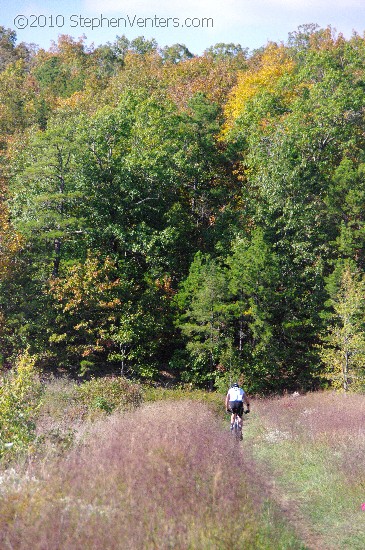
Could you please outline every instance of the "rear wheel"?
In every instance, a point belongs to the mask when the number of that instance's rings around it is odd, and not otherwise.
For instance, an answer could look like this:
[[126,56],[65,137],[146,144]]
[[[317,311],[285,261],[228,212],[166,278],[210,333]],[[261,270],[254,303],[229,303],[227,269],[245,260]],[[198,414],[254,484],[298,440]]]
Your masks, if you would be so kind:
[[238,415],[236,415],[236,417],[234,421],[234,428],[233,430],[236,440],[240,441],[241,439],[242,441],[242,427],[240,427],[240,419]]

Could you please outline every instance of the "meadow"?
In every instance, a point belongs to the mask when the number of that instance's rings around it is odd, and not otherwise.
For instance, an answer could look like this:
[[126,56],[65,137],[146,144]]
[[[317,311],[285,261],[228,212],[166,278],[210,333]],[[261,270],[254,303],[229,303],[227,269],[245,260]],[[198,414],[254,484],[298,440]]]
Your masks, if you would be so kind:
[[10,448],[3,458],[0,482],[0,547],[16,549],[106,549],[139,548],[220,549],[252,547],[260,549],[285,548],[301,549],[305,547],[297,538],[291,526],[282,520],[280,509],[273,500],[268,498],[255,473],[255,467],[227,430],[227,419],[222,416],[223,396],[184,389],[170,390],[145,387],[116,378],[95,380],[79,385],[64,379],[55,379],[45,384],[36,417],[34,440],[25,448]]
[[0,469],[0,547],[15,549],[110,549],[129,548],[226,549],[251,547],[265,550],[350,548],[355,550],[365,548],[365,530],[363,526],[365,469],[362,458],[365,450],[364,424],[365,402],[363,395],[321,392],[272,398],[252,398],[252,413],[245,416],[243,444],[233,440],[228,429],[228,416],[224,414],[224,395],[183,386],[173,389],[135,383],[121,377],[111,377],[76,383],[65,378],[40,380],[31,362],[23,360],[15,373],[3,379],[0,393],[2,452]]

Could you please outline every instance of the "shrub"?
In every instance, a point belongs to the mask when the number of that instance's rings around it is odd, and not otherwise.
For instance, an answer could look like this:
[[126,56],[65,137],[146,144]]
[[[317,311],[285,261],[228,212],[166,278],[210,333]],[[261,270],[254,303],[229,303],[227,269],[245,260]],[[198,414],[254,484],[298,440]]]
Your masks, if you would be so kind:
[[132,409],[140,405],[142,401],[142,394],[141,387],[137,384],[131,382],[125,378],[121,377],[107,377],[89,380],[85,382],[78,387],[78,395],[82,403],[87,406],[90,411],[95,410],[100,410],[110,414],[114,410],[119,411]]
[[2,377],[0,389],[0,457],[2,458],[8,454],[12,454],[24,449],[35,438],[35,425],[34,421],[40,406],[43,386],[42,385],[35,364],[37,359],[27,352],[19,356],[15,369]]

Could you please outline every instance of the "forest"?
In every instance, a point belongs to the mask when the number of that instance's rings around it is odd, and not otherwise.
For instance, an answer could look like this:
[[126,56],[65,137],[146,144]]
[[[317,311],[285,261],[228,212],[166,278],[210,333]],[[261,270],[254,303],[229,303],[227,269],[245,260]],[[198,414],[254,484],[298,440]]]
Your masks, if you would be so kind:
[[284,43],[269,43],[252,52],[240,44],[220,43],[195,56],[183,43],[162,47],[142,36],[130,41],[124,36],[99,47],[63,34],[47,51],[32,44],[17,43],[16,32],[0,26],[0,364],[3,371],[13,368],[20,354],[29,353],[42,371],[65,374],[77,379],[118,373],[135,380],[171,380],[206,388],[223,389],[236,378],[253,394],[329,388],[364,390],[365,378],[365,37],[355,33],[348,39],[332,29],[308,23],[291,32]]

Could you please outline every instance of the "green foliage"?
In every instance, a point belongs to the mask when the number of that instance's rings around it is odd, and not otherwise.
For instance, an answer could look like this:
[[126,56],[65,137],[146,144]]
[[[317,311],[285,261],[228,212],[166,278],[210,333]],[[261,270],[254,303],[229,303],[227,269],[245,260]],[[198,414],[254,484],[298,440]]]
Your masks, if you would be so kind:
[[38,251],[42,253],[41,259],[47,263],[52,261],[52,276],[58,277],[61,259],[65,254],[69,255],[78,243],[84,226],[84,220],[80,209],[84,197],[77,187],[77,182],[75,176],[75,161],[73,151],[74,126],[72,122],[60,119],[54,124],[49,126],[45,132],[36,132],[32,137],[27,147],[23,150],[21,162],[17,158],[17,165],[13,167],[15,172],[11,188],[12,195],[11,206],[14,220],[17,228]]
[[0,336],[5,365],[10,365],[15,353],[27,347],[42,358],[42,366],[75,372],[84,377],[106,371],[156,379],[160,370],[170,369],[185,382],[225,385],[232,372],[243,377],[250,390],[256,392],[313,387],[320,383],[323,366],[317,346],[326,324],[327,276],[346,259],[354,263],[361,279],[365,269],[364,212],[364,42],[357,34],[347,40],[330,29],[305,24],[289,35],[287,44],[270,44],[250,54],[239,45],[219,43],[195,57],[180,43],[160,49],[154,39],[118,37],[114,43],[87,48],[83,40],[62,35],[50,51],[31,51],[16,43],[16,34],[0,28],[1,165],[5,178],[0,192],[7,204],[0,208],[0,236],[7,244],[0,258]]
[[148,40],[143,36],[139,36],[132,40],[131,40],[130,44],[131,50],[137,54],[141,55],[145,55],[154,52],[157,48],[157,43],[155,39]]
[[70,96],[74,93],[84,88],[86,79],[88,66],[91,60],[89,55],[86,53],[83,40],[76,41],[67,35],[60,35],[58,41],[57,46],[55,43],[52,55],[44,53],[37,58],[33,73],[38,83],[42,95],[51,95],[64,98]]
[[278,301],[280,297],[278,290],[280,286],[280,268],[278,258],[266,241],[262,229],[258,229],[253,232],[251,240],[238,238],[232,245],[232,254],[226,259],[229,266],[229,287],[234,299],[232,311],[237,320],[238,335],[238,348],[241,352],[245,346],[252,349],[245,351],[257,357],[267,346],[274,350],[273,333],[275,318],[279,317]]
[[162,57],[165,62],[176,63],[190,59],[194,56],[188,49],[184,44],[176,44],[164,47],[161,52]]
[[333,178],[333,183],[329,189],[326,199],[331,217],[335,225],[340,228],[336,240],[336,245],[339,257],[344,258],[349,258],[357,263],[357,265],[363,269],[365,265],[364,252],[364,242],[365,230],[364,223],[363,206],[365,198],[365,167],[364,163],[354,163],[354,161],[348,158],[344,158],[334,171]]
[[[326,331],[323,335],[323,344],[321,348],[321,358],[326,368],[325,375],[331,382],[332,386],[337,389],[343,388],[346,392],[349,389],[364,389],[365,339],[364,320],[365,314],[363,298],[365,290],[365,283],[364,276],[360,276],[347,261],[339,274],[335,272],[330,280],[332,291],[328,305],[332,307],[332,312],[327,316],[329,324]],[[339,276],[338,287],[336,291],[333,290],[333,281]]]
[[35,437],[35,419],[41,403],[42,387],[36,367],[36,358],[25,352],[18,360],[14,370],[2,376],[0,391],[0,458],[15,454],[26,449]]
[[6,29],[4,26],[0,26],[0,72],[6,69],[8,65],[15,62],[20,59],[27,59],[30,53],[28,47],[23,43],[16,45],[16,32],[10,29]]
[[218,43],[208,48],[204,51],[204,55],[209,56],[220,59],[225,57],[229,58],[233,57],[240,56],[244,58],[248,55],[248,48],[242,48],[241,44],[227,43]]
[[[187,348],[193,358],[193,366],[185,376],[196,382],[200,380],[208,380],[212,378],[215,368],[219,361],[220,351],[225,339],[229,336],[226,329],[225,315],[226,285],[225,273],[210,257],[198,253],[193,261],[188,278],[184,282],[177,297],[180,307],[185,311],[179,324],[183,334],[188,338]],[[193,375],[194,370],[198,370],[194,378]],[[203,368],[206,372],[204,377]]]

